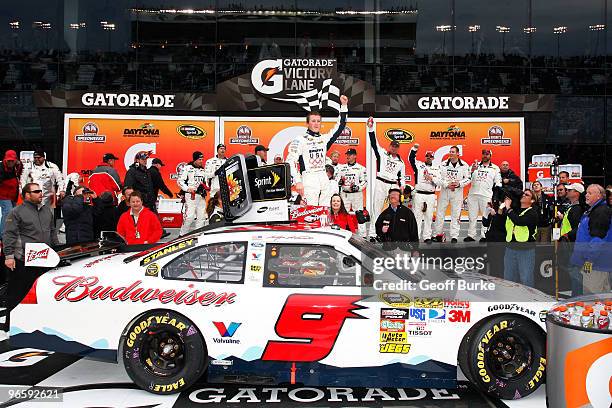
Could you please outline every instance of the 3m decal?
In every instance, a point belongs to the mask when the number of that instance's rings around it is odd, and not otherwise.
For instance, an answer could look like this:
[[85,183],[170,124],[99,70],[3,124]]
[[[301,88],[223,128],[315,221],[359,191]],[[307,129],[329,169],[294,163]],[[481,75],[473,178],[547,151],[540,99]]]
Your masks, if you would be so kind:
[[312,362],[321,360],[327,356],[332,350],[346,319],[351,318],[363,319],[364,317],[353,312],[365,308],[354,303],[364,298],[360,296],[327,295],[295,294],[289,296],[280,314],[275,326],[276,334],[280,337],[294,340],[276,341],[268,341],[261,360],[304,362]]
[[153,261],[175,253],[182,250],[195,246],[197,240],[193,239],[188,239],[183,241],[178,242],[171,245],[163,248],[146,256],[141,262],[140,265],[143,266],[147,265]]
[[471,318],[471,313],[468,309],[468,311],[462,310],[455,310],[453,309],[448,311],[448,321],[451,322],[469,323]]

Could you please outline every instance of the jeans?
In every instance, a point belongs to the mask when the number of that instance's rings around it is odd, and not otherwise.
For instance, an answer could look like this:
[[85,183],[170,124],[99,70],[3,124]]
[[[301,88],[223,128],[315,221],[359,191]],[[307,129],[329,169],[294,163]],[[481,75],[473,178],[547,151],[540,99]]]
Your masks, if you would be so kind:
[[535,253],[535,249],[519,250],[511,248],[506,248],[504,259],[504,279],[521,283],[530,287],[534,287],[534,275]]
[[571,284],[571,296],[574,297],[583,295],[583,277],[581,271],[582,267],[570,265],[568,267]]
[[11,200],[0,200],[0,240],[2,239],[2,235],[4,231],[4,229],[6,217],[13,207],[13,204]]

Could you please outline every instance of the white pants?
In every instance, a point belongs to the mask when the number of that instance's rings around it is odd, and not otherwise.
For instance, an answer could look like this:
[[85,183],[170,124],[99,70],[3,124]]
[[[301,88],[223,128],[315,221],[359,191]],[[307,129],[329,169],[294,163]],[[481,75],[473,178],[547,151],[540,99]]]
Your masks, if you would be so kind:
[[[491,197],[474,194],[475,195],[468,195],[467,200],[467,206],[469,215],[469,219],[468,236],[472,238],[476,239],[476,230],[478,217],[484,215],[487,208],[487,204],[491,201]],[[484,238],[486,233],[486,228],[482,226],[481,231],[481,238]]]
[[369,234],[370,237],[376,237],[376,229],[375,224],[378,217],[382,211],[385,203],[388,199],[389,190],[392,188],[398,188],[396,184],[386,183],[378,179],[374,179],[373,184],[373,193],[372,206],[370,214],[371,219],[370,223]]
[[[413,201],[413,212],[416,218],[419,237],[424,240],[432,238],[432,229],[434,209],[436,202],[436,194],[421,194],[415,191]],[[423,211],[423,205],[426,204],[426,211]]]
[[180,231],[180,235],[183,235],[191,231],[191,226],[195,219],[195,229],[200,228],[204,226],[207,218],[206,213],[206,202],[205,198],[198,194],[195,194],[193,199],[191,193],[185,193],[185,201],[183,209],[183,222]]
[[458,238],[460,230],[460,219],[463,200],[463,188],[456,188],[454,192],[449,189],[445,188],[441,190],[438,201],[437,210],[435,229],[435,235],[442,235],[446,210],[449,204],[451,208],[450,237],[453,238]]
[[[363,210],[364,207],[363,202],[363,191],[357,192],[341,192],[341,196],[344,202],[346,208],[349,213],[353,214],[359,210]],[[366,233],[365,224],[358,224],[358,229],[359,235],[363,237]]]
[[315,172],[306,172],[302,173],[302,181],[304,189],[304,195],[303,197],[306,201],[307,205],[312,205],[316,206],[321,205],[329,206],[331,196],[329,194],[330,190],[329,185],[330,182],[325,171],[317,171]]

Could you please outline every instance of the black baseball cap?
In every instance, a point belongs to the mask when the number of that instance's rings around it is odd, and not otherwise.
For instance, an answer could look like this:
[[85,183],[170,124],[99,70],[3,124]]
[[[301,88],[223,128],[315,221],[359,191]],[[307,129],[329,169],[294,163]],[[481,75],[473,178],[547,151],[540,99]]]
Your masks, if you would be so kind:
[[155,158],[152,160],[152,164],[158,164],[162,166],[164,166],[164,164],[161,159],[157,158]]
[[105,162],[111,159],[118,160],[119,160],[119,157],[117,157],[112,153],[105,153],[103,157],[103,161]]
[[352,148],[349,148],[346,152],[346,154],[355,154],[356,156],[357,152],[356,149]]
[[260,144],[255,147],[255,153],[257,153],[259,151],[266,151],[266,152],[270,150],[264,146]]
[[39,149],[38,149],[34,151],[33,156],[34,157],[45,157],[45,152],[43,150]]
[[399,188],[390,188],[388,192],[388,194],[393,193],[391,192],[396,192],[400,194],[401,196],[402,192]]
[[391,141],[390,145],[395,147],[399,147],[400,145],[398,141],[394,140],[392,141]]
[[202,152],[198,151],[194,151],[192,155],[193,162],[204,157]]
[[224,147],[227,147],[223,144],[221,143],[219,144],[218,144],[216,148],[217,150],[222,147],[226,148]]
[[148,153],[143,151],[136,154],[135,159],[148,159],[149,156]]

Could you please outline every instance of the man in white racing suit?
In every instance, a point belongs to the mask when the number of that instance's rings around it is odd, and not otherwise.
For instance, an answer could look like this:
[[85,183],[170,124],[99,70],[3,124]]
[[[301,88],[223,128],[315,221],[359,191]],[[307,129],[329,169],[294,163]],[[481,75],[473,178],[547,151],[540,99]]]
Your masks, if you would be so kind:
[[409,154],[409,160],[415,176],[415,190],[413,194],[413,211],[415,215],[419,237],[426,243],[431,243],[434,208],[436,203],[436,197],[435,192],[440,180],[439,168],[433,164],[434,154],[431,150],[425,153],[425,161],[423,162],[415,159],[420,145],[415,143]]
[[206,217],[206,192],[204,188],[206,178],[206,174],[205,170],[202,166],[203,162],[203,153],[196,151],[192,155],[193,161],[185,166],[177,181],[178,186],[184,193],[183,222],[180,231],[181,236],[191,231],[191,226],[195,219],[195,229],[200,228],[205,225]]
[[227,160],[225,156],[226,150],[226,146],[223,144],[217,144],[217,155],[214,157],[207,160],[204,167],[205,171],[206,184],[210,187],[210,197],[213,197],[216,192],[220,190],[218,176],[215,176],[215,173]]
[[371,145],[376,158],[376,180],[373,181],[372,192],[372,210],[370,214],[372,221],[370,224],[369,233],[370,240],[375,240],[377,235],[376,231],[375,220],[378,219],[391,188],[398,188],[402,189],[405,181],[405,164],[398,153],[399,147],[399,143],[395,140],[391,141],[388,151],[379,145],[375,135],[374,126],[374,121],[371,116],[367,122],[367,129],[369,136]]
[[56,186],[61,200],[65,195],[65,180],[64,176],[56,164],[46,161],[44,151],[40,150],[35,150],[33,157],[33,166],[29,169],[24,169],[20,179],[20,184],[21,188],[29,183],[35,183],[39,185],[42,190],[43,196],[42,204],[53,207],[55,203]]
[[346,124],[348,111],[348,98],[344,94],[340,98],[341,105],[340,114],[336,125],[328,134],[320,135],[321,117],[318,112],[309,112],[306,119],[308,128],[304,134],[299,136],[290,143],[286,161],[290,165],[292,180],[298,193],[305,199],[308,205],[329,205],[329,202],[323,202],[329,188],[330,181],[325,170],[326,158],[326,153],[344,129]]
[[[493,194],[494,187],[501,187],[502,183],[500,171],[499,167],[491,162],[492,151],[488,149],[482,149],[482,159],[480,163],[475,162],[472,166],[471,173],[471,185],[467,200],[467,205],[469,216],[468,236],[463,241],[468,242],[475,241],[477,232],[476,230],[478,215],[484,215],[487,209],[487,205],[491,202]],[[480,241],[485,242],[486,227],[482,227],[481,232]]]
[[[338,165],[338,173],[335,178],[339,181],[341,188],[341,196],[348,211],[353,214],[359,210],[363,210],[364,206],[363,199],[363,193],[367,184],[367,175],[366,168],[360,164],[356,162],[357,153],[354,148],[349,148],[346,152],[347,163]],[[358,228],[360,236],[364,237],[366,233],[364,224],[359,224]]]
[[456,243],[459,235],[460,227],[460,219],[463,200],[463,188],[470,183],[470,167],[459,158],[459,148],[456,146],[451,146],[449,153],[449,159],[441,164],[440,169],[440,195],[438,200],[435,230],[436,237],[433,240],[441,241],[446,210],[450,203],[451,210],[450,234],[452,243]]

